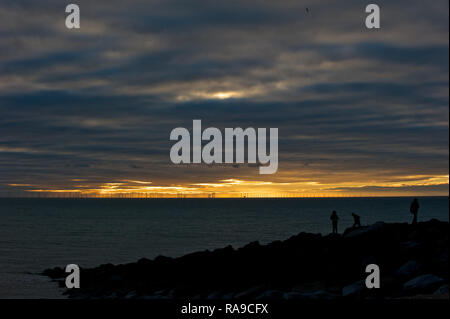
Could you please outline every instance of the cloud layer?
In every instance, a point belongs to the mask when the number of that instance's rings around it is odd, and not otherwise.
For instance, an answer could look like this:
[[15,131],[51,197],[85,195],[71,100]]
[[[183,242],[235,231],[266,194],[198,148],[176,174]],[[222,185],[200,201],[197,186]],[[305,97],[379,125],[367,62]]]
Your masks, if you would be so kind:
[[[192,184],[219,184],[231,179],[243,181],[246,187],[232,185],[234,192],[349,194],[448,194],[448,132],[449,90],[448,1],[381,1],[381,30],[369,30],[364,27],[366,2],[360,1],[223,1],[78,1],[81,11],[81,30],[67,30],[64,24],[64,5],[59,1],[20,1],[1,1],[0,11],[0,195],[36,190],[100,190],[110,183],[121,183],[125,180],[151,182],[154,187],[196,188]],[[222,166],[176,166],[169,161],[170,131],[179,126],[191,128],[193,119],[201,119],[204,127],[279,127],[279,170],[274,176],[259,176],[257,168],[246,165]],[[252,185],[253,180],[272,184]],[[211,192],[220,187],[203,190]]]

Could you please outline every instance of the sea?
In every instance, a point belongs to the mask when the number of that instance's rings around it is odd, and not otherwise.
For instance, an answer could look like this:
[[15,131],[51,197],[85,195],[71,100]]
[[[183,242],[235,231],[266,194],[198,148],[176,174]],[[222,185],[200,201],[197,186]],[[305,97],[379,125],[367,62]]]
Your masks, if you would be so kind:
[[[360,215],[362,225],[372,224],[378,221],[391,222],[411,222],[412,216],[408,209],[413,198],[405,197],[371,198],[236,199],[124,199],[0,198],[0,298],[64,298],[61,288],[46,277],[39,275],[44,269],[71,264],[77,264],[83,267],[92,267],[107,263],[115,264],[133,262],[143,257],[153,258],[159,255],[175,257],[196,251],[219,248],[229,245],[238,248],[254,240],[263,244],[276,240],[283,240],[302,232],[327,234],[331,232],[330,213],[335,209],[339,217],[339,233],[352,225],[352,211]],[[449,206],[448,197],[419,197],[420,208],[418,221],[425,221],[433,218],[444,221],[449,221]]]

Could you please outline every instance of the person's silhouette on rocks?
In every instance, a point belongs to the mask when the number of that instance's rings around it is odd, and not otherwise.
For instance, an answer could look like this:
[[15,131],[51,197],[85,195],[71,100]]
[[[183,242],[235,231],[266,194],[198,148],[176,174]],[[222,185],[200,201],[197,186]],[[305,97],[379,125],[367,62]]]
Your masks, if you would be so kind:
[[412,224],[416,224],[417,223],[417,219],[418,211],[420,207],[417,198],[414,198],[413,202],[411,203],[410,210],[411,214],[413,214],[413,219]]
[[360,216],[354,213],[352,213],[353,219],[354,219],[354,223],[352,227],[361,227],[360,218]]
[[336,212],[337,211],[333,211],[330,218],[332,222],[332,232],[333,234],[337,234],[338,232],[338,222],[339,218]]

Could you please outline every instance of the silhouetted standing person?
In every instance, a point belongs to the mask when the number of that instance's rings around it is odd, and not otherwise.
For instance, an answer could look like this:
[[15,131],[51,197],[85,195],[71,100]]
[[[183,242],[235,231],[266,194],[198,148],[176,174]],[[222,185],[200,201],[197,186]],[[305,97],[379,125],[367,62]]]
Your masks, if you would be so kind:
[[354,219],[354,223],[352,227],[361,227],[360,220],[360,216],[354,213],[352,213],[353,219]]
[[412,213],[414,217],[413,218],[412,224],[416,224],[417,223],[417,219],[418,211],[420,207],[417,198],[414,198],[413,202],[411,204],[410,209],[411,215]]
[[338,232],[338,222],[339,218],[336,212],[337,211],[333,211],[330,218],[332,222],[332,232],[333,234],[337,234]]

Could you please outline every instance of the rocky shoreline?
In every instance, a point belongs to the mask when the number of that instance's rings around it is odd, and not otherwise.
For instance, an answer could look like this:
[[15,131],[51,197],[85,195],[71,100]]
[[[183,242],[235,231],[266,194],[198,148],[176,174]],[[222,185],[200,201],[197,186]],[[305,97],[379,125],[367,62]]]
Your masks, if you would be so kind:
[[[264,246],[255,241],[237,250],[230,246],[210,251],[200,251],[176,258],[159,256],[152,260],[143,258],[134,263],[119,265],[106,264],[90,269],[81,269],[81,288],[65,290],[69,298],[92,299],[242,299],[332,300],[337,299],[407,299],[411,298],[428,299],[449,299],[448,284],[449,280],[448,247],[449,223],[433,220],[412,225],[405,223],[387,223],[379,222],[369,226],[348,229],[341,235],[327,235],[300,233],[283,241],[275,241]],[[381,289],[368,289],[365,285],[365,269],[368,264],[376,264],[380,267]],[[43,275],[48,276],[63,286],[66,274],[62,267],[44,270]]]

